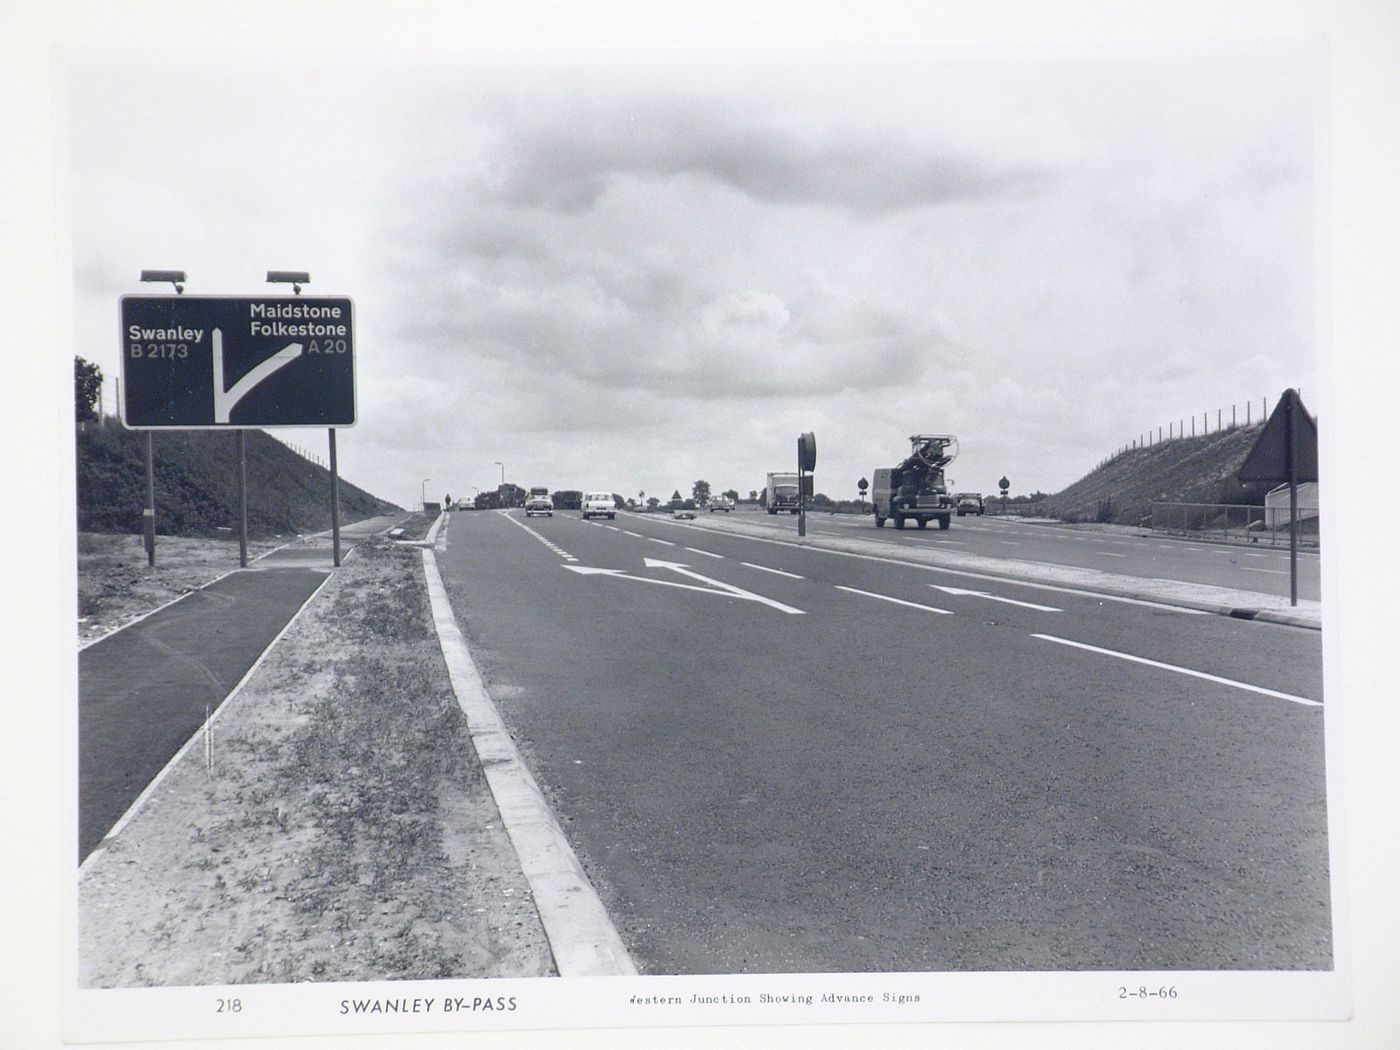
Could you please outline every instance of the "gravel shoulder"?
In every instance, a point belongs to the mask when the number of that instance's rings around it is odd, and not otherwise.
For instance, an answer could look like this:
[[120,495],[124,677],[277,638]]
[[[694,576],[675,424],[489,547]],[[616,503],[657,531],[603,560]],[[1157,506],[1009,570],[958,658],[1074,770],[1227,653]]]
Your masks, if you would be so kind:
[[[378,540],[360,544],[195,745],[187,751],[120,834],[84,866],[79,885],[79,981],[84,988],[550,975],[553,958],[516,855],[504,830],[455,697],[433,631],[418,550]],[[177,571],[176,540],[159,547],[170,572],[165,588],[198,586],[221,551],[194,552]],[[152,608],[163,600],[152,586],[141,597]]]

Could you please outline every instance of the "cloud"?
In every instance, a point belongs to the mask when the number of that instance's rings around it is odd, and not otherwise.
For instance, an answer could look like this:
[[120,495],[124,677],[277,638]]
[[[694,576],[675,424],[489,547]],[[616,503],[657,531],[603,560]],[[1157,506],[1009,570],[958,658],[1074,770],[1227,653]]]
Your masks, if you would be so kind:
[[904,131],[844,125],[802,127],[746,109],[722,111],[687,98],[615,100],[582,97],[535,114],[522,125],[498,129],[491,142],[492,160],[484,197],[511,206],[570,212],[594,207],[608,190],[624,179],[663,181],[686,176],[711,180],[766,204],[817,205],[870,214],[1034,191],[1053,176],[1052,170],[1041,164],[999,161],[965,151],[951,143],[915,138]]
[[[310,268],[318,290],[355,296],[361,422],[342,450],[364,484],[404,487],[400,474],[448,476],[508,460],[513,474],[683,488],[697,477],[746,489],[789,455],[794,434],[816,428],[833,490],[890,459],[916,430],[952,431],[964,440],[958,480],[984,488],[1003,473],[1048,489],[1068,482],[1127,437],[1174,415],[1315,381],[1310,371],[1315,290],[1309,81],[1287,76],[1291,55],[1278,61],[813,63],[674,65],[382,65],[332,77],[314,63],[281,73],[272,58],[256,77],[230,76],[243,64],[181,66],[183,92],[166,106],[159,68],[116,61],[74,84],[75,338],[105,365],[114,361],[113,295],[147,265],[188,268],[194,292],[261,293],[267,267]],[[268,162],[269,150],[315,158],[306,179]]]

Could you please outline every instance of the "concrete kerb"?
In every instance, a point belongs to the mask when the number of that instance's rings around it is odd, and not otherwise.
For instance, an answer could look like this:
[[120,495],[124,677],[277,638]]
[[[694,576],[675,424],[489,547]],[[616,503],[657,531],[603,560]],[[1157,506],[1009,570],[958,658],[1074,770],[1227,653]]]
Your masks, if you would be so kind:
[[455,695],[467,719],[469,731],[502,820],[528,882],[560,976],[636,976],[636,967],[518,750],[486,689],[455,619],[431,548],[423,550],[422,557],[434,624]]
[[640,516],[681,528],[741,535],[764,543],[824,551],[829,553],[927,569],[969,570],[1011,581],[1046,583],[1096,591],[1105,595],[1161,603],[1206,613],[1321,630],[1321,604],[1310,600],[1291,607],[1286,598],[1201,584],[1126,576],[1095,569],[1053,565],[1047,563],[996,559],[968,553],[944,550],[895,548],[879,541],[818,536],[783,538],[765,526],[736,521],[675,522],[659,515]]

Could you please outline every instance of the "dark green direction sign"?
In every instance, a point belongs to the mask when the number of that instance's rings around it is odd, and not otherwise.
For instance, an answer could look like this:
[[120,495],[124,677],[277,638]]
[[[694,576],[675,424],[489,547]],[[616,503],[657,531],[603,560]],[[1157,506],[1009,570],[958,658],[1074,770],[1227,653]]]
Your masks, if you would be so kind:
[[126,296],[121,299],[121,350],[125,425],[134,429],[177,428],[251,428],[281,426],[347,427],[355,423],[353,304],[349,298],[296,296],[246,298],[227,296],[177,296]]

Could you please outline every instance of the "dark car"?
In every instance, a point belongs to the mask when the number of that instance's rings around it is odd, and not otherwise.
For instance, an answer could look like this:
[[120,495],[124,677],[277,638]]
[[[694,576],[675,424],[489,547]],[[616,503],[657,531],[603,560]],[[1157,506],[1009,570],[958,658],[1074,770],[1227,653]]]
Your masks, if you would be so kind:
[[979,493],[962,493],[955,496],[957,503],[956,513],[959,517],[968,514],[983,515],[985,510],[983,498]]

